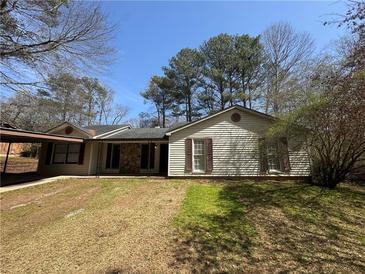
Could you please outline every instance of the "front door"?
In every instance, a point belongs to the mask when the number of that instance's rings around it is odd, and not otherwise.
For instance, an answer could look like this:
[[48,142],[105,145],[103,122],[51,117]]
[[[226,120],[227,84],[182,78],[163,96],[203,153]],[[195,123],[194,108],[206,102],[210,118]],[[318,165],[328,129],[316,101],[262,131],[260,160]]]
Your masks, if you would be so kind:
[[160,147],[160,173],[167,173],[168,163],[168,144],[161,144]]
[[147,144],[142,144],[141,147],[141,159],[140,166],[141,170],[149,172],[150,171],[154,169],[155,165],[155,145],[154,143],[151,143]]

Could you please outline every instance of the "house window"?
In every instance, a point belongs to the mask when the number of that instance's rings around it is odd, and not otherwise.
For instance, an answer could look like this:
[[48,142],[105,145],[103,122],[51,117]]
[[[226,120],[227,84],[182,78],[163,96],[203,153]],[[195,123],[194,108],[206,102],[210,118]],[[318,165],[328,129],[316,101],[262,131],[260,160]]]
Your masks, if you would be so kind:
[[149,143],[151,144],[142,144],[141,147],[141,157],[140,168],[143,169],[154,169],[155,165],[155,151],[156,145],[153,143]]
[[71,164],[78,163],[80,150],[80,144],[55,144],[54,148],[53,161],[54,164],[66,164],[64,163]]
[[67,144],[55,144],[54,151],[53,163],[57,164],[61,163],[65,163],[66,162],[67,150]]
[[193,171],[198,172],[204,172],[205,170],[206,160],[205,162],[206,157],[205,152],[205,148],[204,144],[205,144],[204,140],[194,140],[193,151]]
[[274,143],[269,143],[267,146],[267,157],[268,167],[269,171],[279,171],[281,170],[280,165],[280,161],[278,151],[278,146],[276,142]]
[[109,169],[109,168],[114,169],[118,169],[120,164],[120,144],[110,144],[109,142],[107,149],[106,168]]
[[66,159],[66,163],[78,163],[79,159],[80,148],[80,144],[69,144],[68,147],[68,151]]

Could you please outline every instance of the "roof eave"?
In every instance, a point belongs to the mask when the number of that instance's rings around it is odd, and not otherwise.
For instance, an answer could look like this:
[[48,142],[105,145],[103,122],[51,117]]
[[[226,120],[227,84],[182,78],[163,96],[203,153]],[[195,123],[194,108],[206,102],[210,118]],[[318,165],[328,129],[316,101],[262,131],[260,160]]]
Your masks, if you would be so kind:
[[164,141],[169,139],[167,138],[169,137],[165,136],[161,138],[150,138],[146,137],[142,138],[111,138],[103,139],[105,138],[95,139],[89,139],[92,141],[150,141],[148,140],[155,141]]
[[93,139],[96,139],[101,137],[104,138],[108,136],[108,135],[112,135],[118,133],[120,131],[122,131],[128,128],[131,128],[131,125],[128,125],[124,126],[120,128],[113,130],[109,131],[105,133],[94,136]]
[[[15,129],[4,128],[0,128],[0,139],[3,140],[9,140],[12,138],[6,136],[13,136],[14,141],[16,139],[24,138],[24,140],[28,138],[30,139],[28,140],[38,140],[37,142],[41,140],[49,141],[68,142],[77,142],[81,143],[84,142],[84,139],[79,137],[68,136],[46,133],[31,131]],[[15,141],[15,143],[20,143],[20,141]]]

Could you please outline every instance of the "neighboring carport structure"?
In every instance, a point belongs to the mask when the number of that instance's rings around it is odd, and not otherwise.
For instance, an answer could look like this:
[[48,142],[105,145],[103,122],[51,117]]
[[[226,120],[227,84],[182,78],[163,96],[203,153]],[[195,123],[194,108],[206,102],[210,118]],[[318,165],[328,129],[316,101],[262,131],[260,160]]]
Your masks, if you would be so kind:
[[[9,144],[6,155],[2,172],[2,180],[5,179],[6,169],[8,162],[9,155],[11,144],[16,143],[48,143],[50,142],[55,143],[59,142],[76,143],[83,143],[84,141],[82,138],[67,136],[58,135],[39,132],[30,131],[18,129],[0,127],[0,142]],[[5,185],[2,181],[0,185]]]

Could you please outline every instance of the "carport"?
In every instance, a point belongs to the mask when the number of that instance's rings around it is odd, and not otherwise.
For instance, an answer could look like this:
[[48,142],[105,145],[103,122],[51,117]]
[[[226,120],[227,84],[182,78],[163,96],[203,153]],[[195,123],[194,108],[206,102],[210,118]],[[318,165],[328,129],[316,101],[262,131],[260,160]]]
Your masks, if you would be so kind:
[[0,142],[4,143],[8,143],[8,146],[3,169],[1,175],[1,186],[6,185],[35,180],[43,177],[35,172],[31,173],[33,174],[26,173],[10,174],[6,172],[11,144],[18,143],[46,143],[50,142],[55,143],[59,142],[63,143],[65,142],[70,143],[81,143],[84,141],[82,138],[67,136],[58,135],[39,132],[23,130],[19,129],[9,128],[0,127]]

